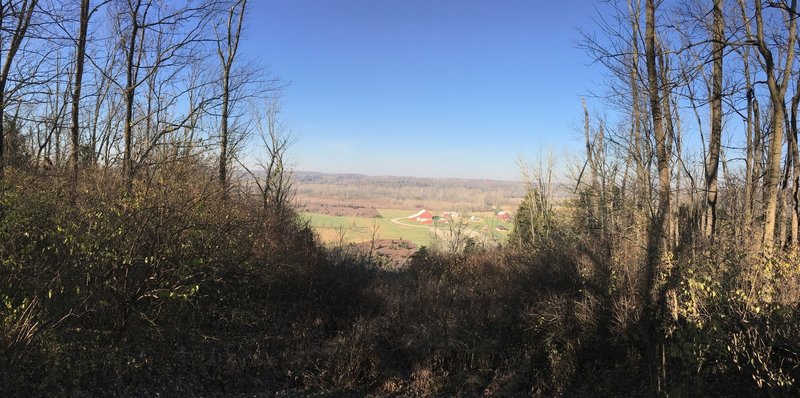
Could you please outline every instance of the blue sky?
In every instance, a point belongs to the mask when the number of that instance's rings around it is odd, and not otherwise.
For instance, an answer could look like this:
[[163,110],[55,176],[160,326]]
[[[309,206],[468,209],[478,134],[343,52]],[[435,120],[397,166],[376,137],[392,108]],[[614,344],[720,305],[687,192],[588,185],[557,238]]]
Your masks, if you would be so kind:
[[520,154],[530,160],[548,149],[561,156],[580,149],[581,95],[590,92],[601,79],[599,67],[588,67],[589,57],[575,46],[579,27],[592,30],[596,10],[590,1],[457,0],[254,0],[251,4],[242,50],[289,84],[283,94],[281,119],[291,128],[295,141],[291,154],[298,170],[410,176],[518,179],[519,173],[516,162]]

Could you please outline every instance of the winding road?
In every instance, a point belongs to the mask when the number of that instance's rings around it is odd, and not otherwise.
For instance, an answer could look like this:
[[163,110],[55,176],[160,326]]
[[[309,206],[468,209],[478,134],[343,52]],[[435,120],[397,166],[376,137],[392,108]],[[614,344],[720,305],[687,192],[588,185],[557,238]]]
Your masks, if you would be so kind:
[[[428,229],[432,231],[435,235],[442,239],[446,238],[447,236],[448,229],[439,229],[432,226],[417,224],[410,224],[401,222],[400,220],[405,220],[407,217],[399,217],[390,220],[392,223],[406,227],[412,227]],[[477,239],[481,241],[489,242],[491,239],[478,231],[471,229],[467,227],[465,230],[469,237]]]

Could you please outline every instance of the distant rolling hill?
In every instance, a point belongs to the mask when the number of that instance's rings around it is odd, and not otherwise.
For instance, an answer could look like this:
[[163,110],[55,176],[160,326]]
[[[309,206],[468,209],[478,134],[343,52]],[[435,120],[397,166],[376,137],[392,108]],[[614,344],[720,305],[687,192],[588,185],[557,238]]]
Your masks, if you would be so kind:
[[486,211],[496,209],[515,210],[524,195],[525,187],[523,182],[480,179],[407,177],[393,176],[370,176],[359,174],[339,174],[308,171],[296,171],[293,175],[297,192],[297,200],[300,205],[309,204],[342,205],[381,208],[411,209],[420,208],[448,209],[474,211]]

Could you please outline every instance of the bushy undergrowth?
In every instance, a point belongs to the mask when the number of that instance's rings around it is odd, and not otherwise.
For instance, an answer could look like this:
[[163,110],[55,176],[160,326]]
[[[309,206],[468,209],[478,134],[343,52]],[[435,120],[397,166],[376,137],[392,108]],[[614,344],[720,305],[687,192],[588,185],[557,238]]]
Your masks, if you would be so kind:
[[[642,308],[638,294],[642,257],[640,237],[621,232],[599,236],[583,232],[579,224],[562,221],[546,241],[525,250],[502,248],[445,254],[421,249],[401,271],[383,271],[363,256],[323,248],[288,208],[269,206],[234,189],[224,196],[206,169],[183,165],[150,175],[127,192],[120,182],[99,172],[87,172],[74,194],[55,178],[13,173],[0,184],[0,325],[2,333],[0,388],[3,396],[144,395],[308,395],[316,393],[391,396],[651,396],[652,366],[639,324]],[[675,282],[667,293],[667,309],[659,320],[667,392],[677,396],[797,393],[800,344],[798,272],[797,257],[753,258],[731,244],[698,244],[679,251],[673,260]]]

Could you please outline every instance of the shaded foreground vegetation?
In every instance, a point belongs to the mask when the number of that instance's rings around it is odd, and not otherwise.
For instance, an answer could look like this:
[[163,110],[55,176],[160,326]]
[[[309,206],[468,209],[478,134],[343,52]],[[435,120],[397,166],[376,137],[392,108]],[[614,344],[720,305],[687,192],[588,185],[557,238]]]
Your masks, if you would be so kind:
[[[623,396],[652,395],[653,343],[642,330],[642,307],[638,292],[645,256],[643,237],[621,231],[602,238],[586,226],[580,199],[547,222],[552,230],[545,239],[503,248],[473,247],[458,253],[437,253],[422,249],[401,272],[389,272],[373,266],[366,255],[321,247],[308,227],[300,223],[290,208],[251,197],[243,188],[231,190],[224,200],[212,170],[181,164],[164,168],[135,183],[130,193],[115,174],[86,169],[73,199],[64,200],[63,179],[12,171],[0,185],[0,283],[2,342],[0,380],[3,396],[64,395],[306,395],[318,393],[390,396]],[[685,245],[672,260],[676,288],[669,291],[666,309],[656,319],[661,339],[657,360],[665,375],[662,390],[673,395],[741,396],[798,392],[800,335],[797,257],[754,258],[731,243],[732,238],[709,245],[700,241]]]

